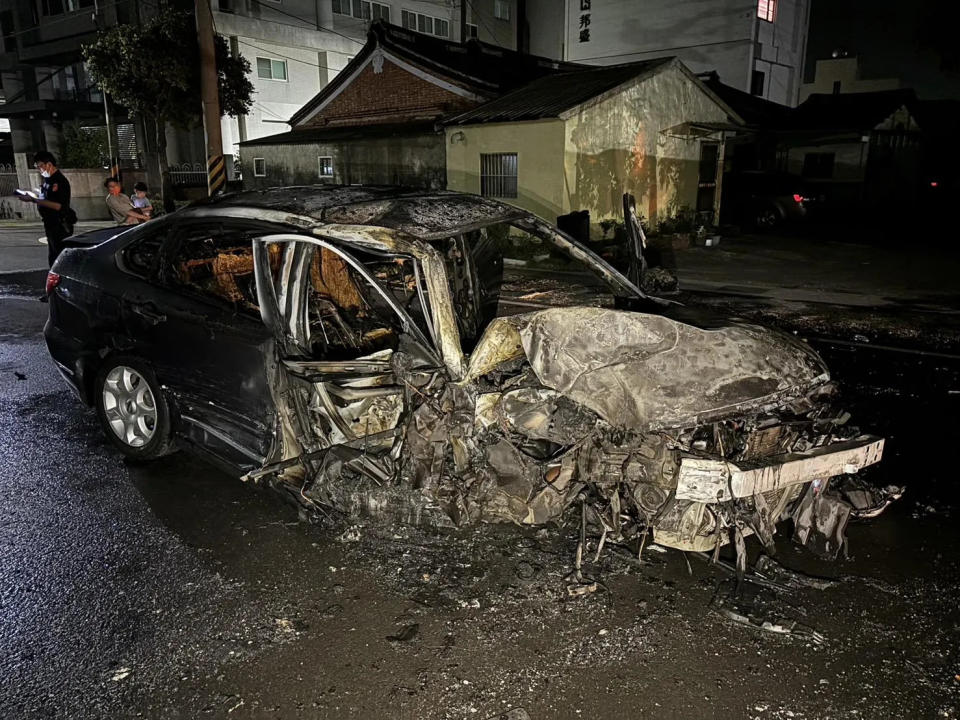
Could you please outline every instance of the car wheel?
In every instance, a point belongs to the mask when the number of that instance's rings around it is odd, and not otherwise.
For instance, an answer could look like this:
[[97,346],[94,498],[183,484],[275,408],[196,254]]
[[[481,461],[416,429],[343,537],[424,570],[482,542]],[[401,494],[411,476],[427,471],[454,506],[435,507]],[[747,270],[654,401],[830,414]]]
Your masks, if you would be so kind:
[[755,226],[760,230],[767,231],[771,230],[776,227],[780,220],[779,212],[773,207],[766,207],[757,211],[754,221]]
[[119,356],[108,359],[98,374],[95,384],[95,396],[97,415],[108,438],[122,453],[131,458],[141,460],[150,460],[170,453],[175,449],[171,439],[171,427],[169,407],[154,374],[148,365],[138,358]]

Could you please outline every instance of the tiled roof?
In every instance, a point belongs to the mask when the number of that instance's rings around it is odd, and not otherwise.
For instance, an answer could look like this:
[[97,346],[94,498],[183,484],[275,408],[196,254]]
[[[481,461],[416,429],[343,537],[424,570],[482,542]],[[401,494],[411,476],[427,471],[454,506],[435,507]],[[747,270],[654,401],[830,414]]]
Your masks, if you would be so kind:
[[558,117],[562,113],[638,77],[655,73],[668,66],[675,58],[669,57],[610,66],[581,67],[572,71],[560,72],[542,77],[485,104],[445,120],[445,125],[519,121]]

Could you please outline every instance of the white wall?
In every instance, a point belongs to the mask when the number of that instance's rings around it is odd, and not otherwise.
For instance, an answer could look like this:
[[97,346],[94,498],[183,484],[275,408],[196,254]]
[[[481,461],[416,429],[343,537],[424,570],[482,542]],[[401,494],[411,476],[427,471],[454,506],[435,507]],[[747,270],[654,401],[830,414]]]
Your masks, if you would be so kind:
[[899,88],[900,84],[898,78],[866,79],[860,79],[858,58],[854,57],[821,59],[817,61],[814,82],[800,85],[799,101],[803,102],[812,94],[832,94],[835,81],[839,83],[839,93],[856,93],[894,90]]
[[[754,68],[766,74],[764,96],[776,102],[795,106],[805,56],[810,0],[777,0],[776,22],[761,21],[757,16],[757,0],[624,0],[593,0],[590,11],[581,10],[581,0],[527,0],[533,52],[555,58],[592,64],[612,64],[676,55],[694,72],[717,71],[722,82],[744,91],[750,92]],[[581,40],[581,29],[589,29],[589,40]],[[589,17],[589,27],[581,28],[584,17]]]
[[764,98],[784,105],[793,106],[797,105],[805,58],[810,8],[810,0],[777,0],[776,22],[757,21],[757,52],[755,58],[755,69],[765,73]]
[[[251,65],[250,79],[254,86],[253,107],[244,119],[224,118],[221,124],[225,153],[239,154],[237,144],[243,139],[254,139],[289,131],[290,127],[286,121],[329,82],[361,48],[365,38],[361,34],[355,41],[332,32],[316,29],[317,14],[313,14],[314,24],[304,23],[273,12],[268,20],[233,13],[214,12],[214,20],[217,32],[230,39],[232,45]],[[286,62],[287,81],[259,78],[257,70],[257,56]],[[315,8],[320,10],[319,25],[330,28],[334,23],[329,0],[321,0]],[[281,8],[286,12],[309,19],[305,9],[286,4]]]

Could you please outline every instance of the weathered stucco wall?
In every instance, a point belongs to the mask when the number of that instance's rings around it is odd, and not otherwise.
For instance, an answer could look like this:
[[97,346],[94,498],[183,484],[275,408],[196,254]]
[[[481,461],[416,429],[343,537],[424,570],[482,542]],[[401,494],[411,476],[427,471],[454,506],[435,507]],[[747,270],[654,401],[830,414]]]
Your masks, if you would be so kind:
[[[442,189],[446,182],[446,168],[444,152],[444,137],[440,134],[425,134],[402,137],[393,137],[331,142],[305,142],[300,144],[250,145],[241,146],[244,190],[290,184],[315,184],[323,182],[339,184],[395,184],[421,188]],[[320,176],[319,159],[322,155],[333,157],[333,178]],[[266,175],[262,177],[254,177],[254,158],[264,158]]]
[[453,126],[446,128],[447,184],[449,189],[480,193],[480,154],[485,153],[518,153],[518,197],[503,199],[553,222],[557,216],[575,210],[589,209],[594,229],[601,219],[622,216],[622,193],[631,191],[638,199],[638,211],[654,222],[675,215],[682,208],[696,208],[701,140],[670,136],[666,131],[688,121],[726,122],[727,114],[697,83],[678,68],[672,67],[588,107],[569,119]]
[[563,187],[563,161],[564,123],[560,119],[517,123],[502,123],[446,128],[447,185],[448,189],[480,194],[480,155],[487,153],[518,153],[518,198],[502,198],[507,202],[530,211],[550,222],[555,222],[557,216],[569,211]]
[[631,192],[636,196],[638,212],[653,222],[675,215],[682,207],[696,208],[701,140],[674,136],[666,131],[687,121],[726,122],[726,112],[693,80],[677,67],[671,67],[581,111],[566,121],[564,168],[565,208],[590,210],[593,224],[606,217],[620,217],[622,213],[622,193]]

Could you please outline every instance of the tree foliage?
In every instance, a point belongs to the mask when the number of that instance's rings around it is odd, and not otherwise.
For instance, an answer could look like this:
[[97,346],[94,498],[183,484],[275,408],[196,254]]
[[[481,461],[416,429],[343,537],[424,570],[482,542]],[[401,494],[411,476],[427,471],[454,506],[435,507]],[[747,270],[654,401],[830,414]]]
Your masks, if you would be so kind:
[[67,168],[102,168],[108,153],[107,133],[105,127],[82,127],[76,123],[63,125],[58,155],[60,166]]
[[[116,101],[135,114],[144,115],[182,127],[196,126],[201,119],[200,63],[195,21],[192,13],[164,8],[138,26],[119,25],[100,31],[93,42],[83,47],[83,55],[94,81]],[[247,76],[251,68],[245,58],[232,56],[224,38],[215,35],[215,45],[221,115],[245,115],[252,103],[253,86]]]

